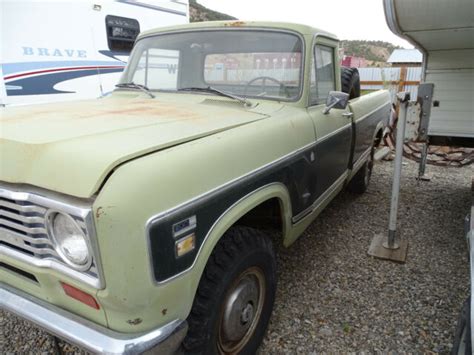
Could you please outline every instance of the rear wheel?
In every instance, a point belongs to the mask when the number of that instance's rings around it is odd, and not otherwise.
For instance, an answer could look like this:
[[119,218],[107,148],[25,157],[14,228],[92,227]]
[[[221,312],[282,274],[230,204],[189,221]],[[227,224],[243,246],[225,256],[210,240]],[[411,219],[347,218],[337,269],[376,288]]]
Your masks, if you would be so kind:
[[243,227],[236,227],[229,230],[217,245],[210,257],[202,276],[188,321],[189,325],[189,331],[183,343],[184,353],[205,354],[252,354],[256,352],[263,338],[273,308],[276,286],[276,263],[271,239],[259,231],[254,229]]
[[341,67],[341,87],[342,91],[349,94],[349,99],[360,97],[360,79],[358,70],[355,68]]

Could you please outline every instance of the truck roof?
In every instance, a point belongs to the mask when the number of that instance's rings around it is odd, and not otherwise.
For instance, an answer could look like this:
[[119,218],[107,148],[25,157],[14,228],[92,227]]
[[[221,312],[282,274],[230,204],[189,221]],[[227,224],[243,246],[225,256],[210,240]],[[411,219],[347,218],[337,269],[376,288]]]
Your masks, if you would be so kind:
[[169,32],[194,29],[225,28],[265,28],[285,30],[295,31],[303,35],[314,35],[319,34],[333,39],[338,40],[334,34],[306,25],[287,22],[252,21],[231,20],[233,21],[215,21],[199,22],[181,25],[162,27],[142,32],[137,39],[152,35]]

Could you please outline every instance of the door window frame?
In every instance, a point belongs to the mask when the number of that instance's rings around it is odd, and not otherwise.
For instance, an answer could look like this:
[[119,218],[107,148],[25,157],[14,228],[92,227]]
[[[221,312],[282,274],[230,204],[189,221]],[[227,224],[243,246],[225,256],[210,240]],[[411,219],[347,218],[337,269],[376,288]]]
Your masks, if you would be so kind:
[[311,88],[311,84],[313,80],[312,73],[314,68],[314,81],[316,84],[316,89],[318,84],[318,79],[316,76],[317,71],[316,48],[321,47],[328,49],[332,51],[333,75],[333,89],[331,90],[336,90],[337,85],[336,74],[336,47],[328,44],[320,43],[314,43],[312,51],[312,58],[310,78],[308,94],[308,107],[317,106],[326,103],[326,97],[322,102],[318,95],[314,98],[312,97]]

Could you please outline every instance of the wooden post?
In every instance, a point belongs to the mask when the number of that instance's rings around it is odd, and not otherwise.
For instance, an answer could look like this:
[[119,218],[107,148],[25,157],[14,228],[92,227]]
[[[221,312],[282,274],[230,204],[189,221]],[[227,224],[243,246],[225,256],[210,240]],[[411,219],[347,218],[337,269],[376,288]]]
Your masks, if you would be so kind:
[[405,66],[401,66],[400,69],[400,76],[398,86],[398,91],[399,93],[404,91],[404,87],[406,82],[407,74],[407,67]]

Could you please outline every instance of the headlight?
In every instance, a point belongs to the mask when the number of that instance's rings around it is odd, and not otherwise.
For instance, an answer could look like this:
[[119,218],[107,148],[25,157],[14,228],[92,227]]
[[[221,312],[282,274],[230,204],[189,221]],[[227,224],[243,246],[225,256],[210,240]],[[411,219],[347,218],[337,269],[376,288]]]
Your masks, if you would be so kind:
[[54,243],[56,251],[66,263],[78,270],[84,271],[90,268],[92,260],[88,240],[84,232],[74,219],[69,215],[59,212],[52,211],[48,215],[48,232]]

